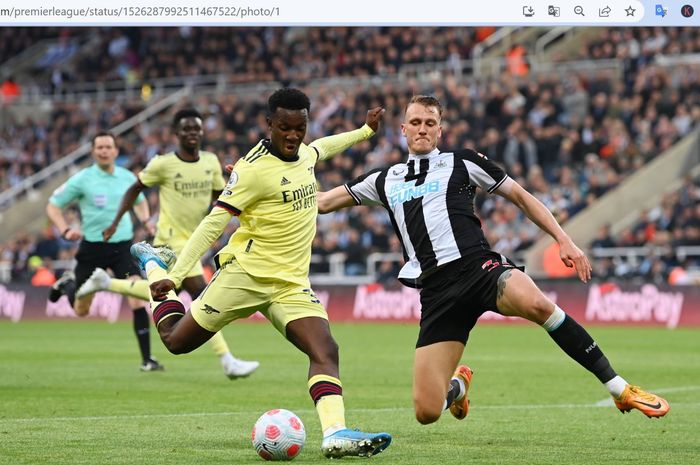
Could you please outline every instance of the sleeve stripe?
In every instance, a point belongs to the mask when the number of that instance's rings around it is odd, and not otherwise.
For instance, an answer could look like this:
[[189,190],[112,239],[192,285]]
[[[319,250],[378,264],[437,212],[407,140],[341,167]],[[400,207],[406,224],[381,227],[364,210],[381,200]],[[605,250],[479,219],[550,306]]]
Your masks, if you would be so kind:
[[355,194],[354,193],[348,184],[345,184],[344,186],[347,191],[351,197],[352,197],[356,204],[357,205],[361,205],[361,199]]
[[250,163],[251,163],[259,158],[263,155],[267,154],[268,152],[262,142],[260,142],[253,150],[254,150],[254,152],[247,154],[244,158],[244,160]]
[[506,175],[498,182],[487,191],[490,193],[492,193],[505,182],[505,180],[509,178],[510,177]]
[[318,162],[320,159],[320,153],[318,149],[314,146],[309,146],[316,152],[317,158],[316,162]]
[[241,210],[238,209],[226,203],[219,200],[218,199],[214,207],[219,207],[224,209],[230,213],[237,216],[241,214]]

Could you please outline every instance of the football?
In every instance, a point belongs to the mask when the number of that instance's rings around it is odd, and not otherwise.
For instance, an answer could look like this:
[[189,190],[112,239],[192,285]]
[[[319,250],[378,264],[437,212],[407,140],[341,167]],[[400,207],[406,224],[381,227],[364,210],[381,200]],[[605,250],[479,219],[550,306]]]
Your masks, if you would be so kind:
[[305,428],[299,417],[292,412],[284,409],[276,409],[263,413],[256,422],[252,431],[252,443],[257,453],[265,460],[276,461],[292,460],[301,452],[306,438]]

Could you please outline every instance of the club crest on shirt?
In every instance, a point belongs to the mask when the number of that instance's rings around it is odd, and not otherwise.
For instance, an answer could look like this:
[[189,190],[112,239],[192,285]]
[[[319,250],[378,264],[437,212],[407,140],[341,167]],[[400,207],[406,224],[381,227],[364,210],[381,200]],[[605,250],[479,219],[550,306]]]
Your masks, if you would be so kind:
[[447,167],[447,163],[443,160],[439,160],[434,166],[434,169],[438,169]]

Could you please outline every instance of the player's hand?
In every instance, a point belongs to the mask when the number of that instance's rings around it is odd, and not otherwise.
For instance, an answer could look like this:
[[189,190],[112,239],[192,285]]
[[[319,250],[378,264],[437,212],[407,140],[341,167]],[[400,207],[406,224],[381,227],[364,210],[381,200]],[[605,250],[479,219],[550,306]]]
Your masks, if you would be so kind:
[[117,226],[115,225],[110,225],[109,227],[105,229],[102,233],[102,235],[104,242],[107,242],[114,234],[116,230]]
[[230,175],[233,170],[234,166],[233,164],[226,164],[224,168],[226,174]]
[[380,122],[383,120],[383,116],[385,112],[385,109],[381,107],[376,107],[371,109],[367,112],[366,123],[372,130],[376,132],[378,130]]
[[579,278],[582,282],[586,283],[591,279],[592,268],[588,259],[584,253],[573,242],[570,238],[568,238],[559,244],[560,248],[560,258],[567,267],[575,267]]
[[175,286],[174,282],[169,279],[163,279],[150,284],[150,291],[152,296],[155,301],[161,301],[165,300],[169,291],[174,290],[176,286]]
[[81,232],[72,228],[68,228],[65,232],[63,236],[63,238],[69,241],[75,241],[79,240],[83,237],[82,236]]

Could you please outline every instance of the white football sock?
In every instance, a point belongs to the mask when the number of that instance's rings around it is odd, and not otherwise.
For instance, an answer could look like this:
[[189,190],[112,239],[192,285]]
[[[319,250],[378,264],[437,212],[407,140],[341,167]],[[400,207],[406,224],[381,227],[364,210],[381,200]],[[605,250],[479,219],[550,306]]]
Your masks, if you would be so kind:
[[566,314],[559,306],[555,305],[555,309],[548,319],[541,325],[546,331],[551,332],[557,329],[563,322],[565,320]]
[[609,381],[605,383],[605,385],[611,395],[618,399],[624,390],[628,383],[623,378],[618,375]]

